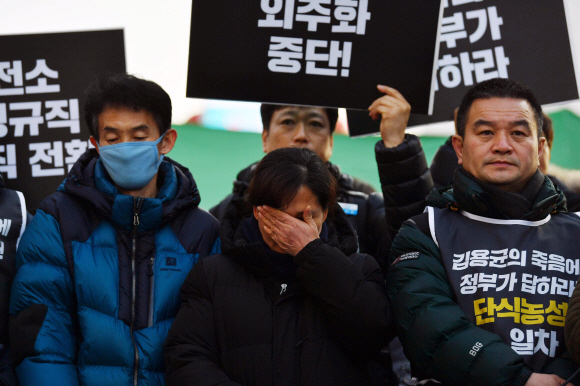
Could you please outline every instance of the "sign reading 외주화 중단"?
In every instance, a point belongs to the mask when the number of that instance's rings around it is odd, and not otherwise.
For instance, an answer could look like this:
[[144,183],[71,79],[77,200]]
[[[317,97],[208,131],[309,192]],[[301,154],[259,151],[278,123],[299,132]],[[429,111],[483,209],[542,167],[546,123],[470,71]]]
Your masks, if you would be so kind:
[[[501,77],[513,79],[530,87],[538,98],[541,105],[578,99],[578,90],[570,41],[566,20],[565,0],[535,0],[523,1],[501,0],[445,0],[441,31],[433,115],[420,115],[411,102],[412,110],[409,126],[453,120],[453,110],[459,105],[465,92],[475,84],[491,78]],[[363,135],[379,132],[379,122],[370,120],[367,113],[356,111],[348,111],[351,135]]]
[[29,211],[34,212],[42,199],[55,191],[74,163],[89,147],[89,132],[82,116],[82,108],[84,104],[84,90],[97,75],[107,73],[125,73],[124,39],[122,30],[82,32],[0,36],[0,136],[0,169],[7,187],[23,192]]
[[376,88],[376,84],[386,84],[401,89],[419,112],[428,113],[430,107],[437,43],[437,28],[443,10],[440,0],[245,0],[193,0],[187,97],[263,102],[280,104],[305,105],[366,109],[380,94]]

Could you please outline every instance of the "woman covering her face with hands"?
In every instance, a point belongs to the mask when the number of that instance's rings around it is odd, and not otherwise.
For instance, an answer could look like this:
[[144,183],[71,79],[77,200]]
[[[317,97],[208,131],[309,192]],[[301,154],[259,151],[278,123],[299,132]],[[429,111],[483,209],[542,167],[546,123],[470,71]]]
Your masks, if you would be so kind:
[[222,254],[204,258],[195,265],[181,289],[182,305],[164,346],[168,385],[278,385],[357,385],[368,384],[367,364],[394,335],[389,327],[390,315],[384,290],[384,279],[377,263],[371,256],[357,253],[357,239],[343,211],[335,202],[336,182],[321,159],[313,151],[296,148],[286,148],[269,152],[258,165],[245,199],[231,202],[221,227]]

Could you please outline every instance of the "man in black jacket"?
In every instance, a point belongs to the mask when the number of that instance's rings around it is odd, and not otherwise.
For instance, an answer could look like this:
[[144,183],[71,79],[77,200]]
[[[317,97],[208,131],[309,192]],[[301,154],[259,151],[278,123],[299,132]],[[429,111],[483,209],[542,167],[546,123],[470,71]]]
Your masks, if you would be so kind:
[[456,172],[452,187],[436,191],[430,196],[426,213],[405,221],[392,245],[387,284],[399,336],[415,376],[447,385],[472,385],[557,386],[573,373],[575,366],[566,351],[563,326],[570,295],[580,272],[580,259],[577,250],[580,218],[568,214],[565,197],[538,169],[540,156],[547,141],[542,136],[542,110],[534,95],[527,87],[506,79],[493,79],[476,85],[464,97],[458,112],[457,133],[451,140],[461,166]]
[[[384,86],[378,86],[378,90],[386,95],[378,99],[368,108],[375,119],[381,118],[381,139],[375,147],[375,152],[383,194],[378,193],[368,184],[340,171],[340,167],[329,162],[333,149],[333,134],[338,117],[337,109],[313,107],[272,105],[262,104],[261,111],[263,126],[262,139],[263,149],[265,153],[284,147],[303,147],[314,151],[326,162],[338,183],[338,201],[347,215],[357,234],[360,252],[370,254],[376,258],[383,269],[386,268],[382,256],[387,256],[391,241],[404,220],[422,211],[426,197],[432,185],[428,168],[418,137],[404,134],[411,107],[397,90]],[[243,196],[251,179],[256,163],[242,170],[238,175],[232,193],[209,211],[219,220],[222,220],[228,204],[234,198]]]
[[8,345],[8,330],[10,289],[15,273],[15,264],[16,250],[23,232],[31,217],[27,212],[24,197],[21,192],[15,191],[5,188],[4,181],[0,173],[0,386],[9,386],[18,385],[12,367]]

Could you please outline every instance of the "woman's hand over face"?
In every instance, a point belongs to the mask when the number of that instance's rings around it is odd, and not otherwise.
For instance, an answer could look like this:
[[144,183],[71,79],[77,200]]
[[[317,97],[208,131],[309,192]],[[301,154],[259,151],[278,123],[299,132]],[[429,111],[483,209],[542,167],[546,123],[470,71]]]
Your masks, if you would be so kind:
[[276,243],[284,252],[292,256],[296,256],[304,247],[312,241],[318,238],[320,231],[313,219],[310,205],[303,212],[303,220],[291,216],[279,210],[265,206],[258,206],[258,215],[264,224],[263,229]]

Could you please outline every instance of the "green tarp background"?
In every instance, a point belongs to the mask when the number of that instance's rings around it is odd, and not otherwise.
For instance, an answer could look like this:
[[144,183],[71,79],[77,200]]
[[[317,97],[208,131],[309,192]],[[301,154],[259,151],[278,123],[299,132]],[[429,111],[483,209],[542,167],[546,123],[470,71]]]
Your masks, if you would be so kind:
[[[169,156],[189,168],[197,183],[202,199],[200,206],[205,209],[210,209],[232,191],[232,184],[238,172],[252,163],[260,160],[263,154],[260,134],[215,130],[193,125],[174,126],[178,133],[178,139],[175,147]],[[335,134],[333,155],[330,161],[341,166],[343,171],[371,183],[379,191],[380,186],[374,153],[374,146],[379,137],[352,138]],[[580,169],[580,118],[568,110],[563,110],[550,115],[554,122],[555,133],[552,154],[552,162],[565,168]],[[423,136],[421,140],[429,163],[440,145],[445,142],[446,138]]]

